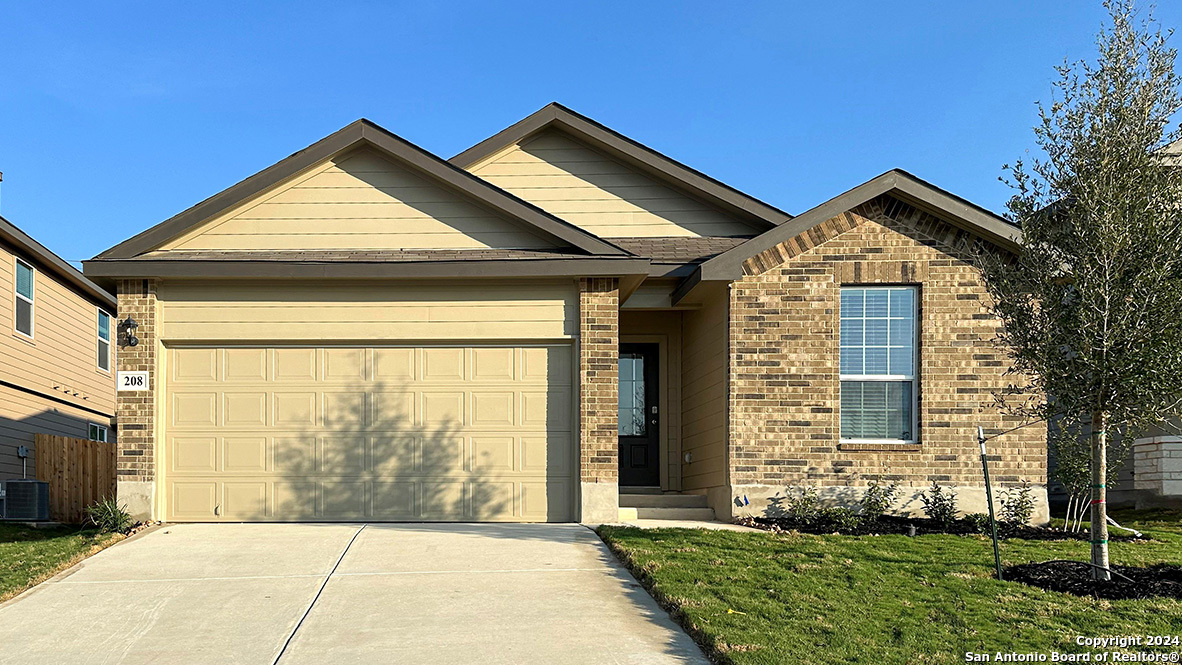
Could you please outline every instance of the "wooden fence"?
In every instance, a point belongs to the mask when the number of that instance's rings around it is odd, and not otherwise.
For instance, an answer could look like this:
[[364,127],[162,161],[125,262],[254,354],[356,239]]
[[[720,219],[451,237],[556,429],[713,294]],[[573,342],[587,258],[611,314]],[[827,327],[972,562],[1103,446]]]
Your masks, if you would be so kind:
[[36,478],[49,483],[50,520],[74,524],[82,523],[86,518],[85,508],[101,499],[116,496],[116,444],[45,434],[35,434],[35,458]]

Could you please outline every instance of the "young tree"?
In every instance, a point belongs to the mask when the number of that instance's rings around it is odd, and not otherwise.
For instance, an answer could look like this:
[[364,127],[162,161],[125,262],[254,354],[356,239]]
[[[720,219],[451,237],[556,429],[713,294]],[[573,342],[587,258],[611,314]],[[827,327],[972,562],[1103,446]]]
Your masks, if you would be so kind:
[[[1174,67],[1175,50],[1167,46],[1168,35],[1150,16],[1138,17],[1133,0],[1107,0],[1109,20],[1097,36],[1097,61],[1068,63],[1059,68],[1051,105],[1039,104],[1040,121],[1034,128],[1036,144],[1044,156],[1007,167],[1015,194],[1008,205],[1011,218],[1023,228],[1021,250],[1017,257],[982,256],[982,273],[1001,324],[1000,340],[1012,353],[1015,374],[1024,378],[1000,397],[1006,406],[1031,416],[1060,419],[1065,431],[1080,431],[1090,438],[1091,540],[1095,579],[1109,580],[1106,511],[1110,434],[1119,430],[1127,436],[1177,413],[1182,393],[1182,167],[1182,158],[1172,154],[1170,144],[1180,137],[1171,119],[1182,106]],[[1059,461],[1069,464],[1080,455]]]

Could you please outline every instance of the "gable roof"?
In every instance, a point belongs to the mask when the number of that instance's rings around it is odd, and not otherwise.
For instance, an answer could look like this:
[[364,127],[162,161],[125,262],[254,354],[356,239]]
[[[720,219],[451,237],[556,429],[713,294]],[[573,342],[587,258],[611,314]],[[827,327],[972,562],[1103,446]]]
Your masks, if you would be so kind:
[[553,128],[566,133],[632,166],[662,182],[725,211],[759,230],[772,228],[792,218],[790,214],[737,190],[613,130],[556,102],[552,102],[531,115],[451,158],[450,162],[458,167],[466,168],[502,150],[544,130]]
[[98,303],[104,305],[114,311],[117,305],[115,297],[86,277],[79,271],[3,217],[0,217],[0,239],[11,245],[19,252],[25,254],[22,258],[34,261],[43,269],[52,273]]
[[556,241],[574,247],[575,251],[598,256],[628,256],[627,252],[457,167],[366,119],[360,119],[317,142],[169,219],[99,254],[93,261],[129,259],[158,247],[218,215],[313,166],[344,152],[367,144],[408,168],[456,191],[477,203],[503,215],[510,222]]
[[811,209],[788,222],[751,239],[704,262],[678,286],[673,297],[675,304],[701,281],[731,281],[743,277],[743,261],[797,236],[830,219],[884,194],[888,194],[987,240],[1011,252],[1017,252],[1021,241],[1021,229],[1005,219],[900,169],[893,169]]

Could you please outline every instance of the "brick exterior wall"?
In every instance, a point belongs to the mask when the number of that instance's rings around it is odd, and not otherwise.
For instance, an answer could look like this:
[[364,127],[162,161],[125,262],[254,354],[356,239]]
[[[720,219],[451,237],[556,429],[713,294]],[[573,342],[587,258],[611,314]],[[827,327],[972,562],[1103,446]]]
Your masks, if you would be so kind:
[[[936,481],[943,485],[983,487],[975,431],[980,423],[989,435],[1017,426],[1022,420],[1002,414],[994,405],[992,392],[1015,380],[1004,375],[1008,367],[1007,354],[992,342],[998,325],[983,306],[988,296],[970,259],[976,237],[906,204],[884,195],[746,261],[745,276],[731,285],[729,342],[729,450],[731,486],[773,486],[858,487],[876,479],[918,489]],[[918,285],[920,329],[919,442],[914,445],[839,444],[839,296],[842,285]],[[1023,480],[1045,485],[1046,427],[1038,425],[1012,432],[988,444],[996,460],[990,469],[996,484],[1013,484]]]
[[583,483],[616,483],[618,478],[618,358],[619,336],[619,287],[617,278],[581,278],[579,282],[579,385],[580,475]]
[[121,371],[149,371],[149,390],[117,393],[118,444],[117,469],[118,479],[122,481],[151,481],[155,478],[154,436],[156,420],[155,405],[157,350],[156,281],[135,279],[118,281],[117,289],[119,320],[126,320],[129,316],[139,324],[134,333],[140,342],[134,347],[124,346],[122,334],[118,340],[117,369]]

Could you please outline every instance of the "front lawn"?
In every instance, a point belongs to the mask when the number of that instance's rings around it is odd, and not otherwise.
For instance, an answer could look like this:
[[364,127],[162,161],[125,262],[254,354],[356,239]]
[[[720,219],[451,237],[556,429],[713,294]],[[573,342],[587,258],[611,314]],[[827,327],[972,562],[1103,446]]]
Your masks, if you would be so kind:
[[[1182,635],[1182,602],[1170,599],[1108,601],[1073,596],[995,580],[990,541],[983,537],[942,535],[828,536],[677,529],[644,530],[628,527],[602,526],[599,535],[716,661],[727,663],[964,663],[966,652],[1088,652],[1074,644],[1076,636]],[[1116,518],[1156,539],[1148,543],[1112,543],[1113,564],[1182,563],[1182,526],[1176,513],[1125,514]],[[1077,541],[1026,541],[1014,539],[1002,542],[1003,566],[1051,559],[1087,559],[1088,543]]]
[[17,525],[0,524],[0,603],[66,569],[85,558],[122,539],[121,535],[108,534],[91,531],[80,531],[75,528],[36,529]]

